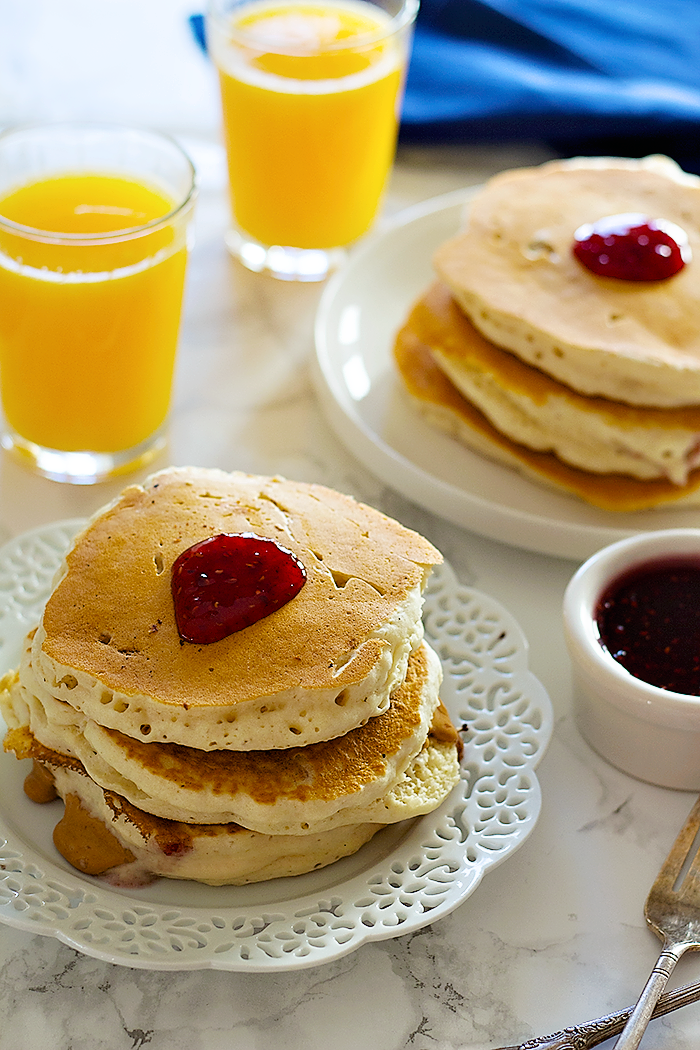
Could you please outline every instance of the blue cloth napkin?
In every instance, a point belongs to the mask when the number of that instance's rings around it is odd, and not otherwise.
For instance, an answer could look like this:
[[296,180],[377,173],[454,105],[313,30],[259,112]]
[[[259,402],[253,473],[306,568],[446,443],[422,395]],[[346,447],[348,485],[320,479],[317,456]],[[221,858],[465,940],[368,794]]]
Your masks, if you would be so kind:
[[[667,151],[696,171],[700,165],[700,0],[422,0],[406,88],[401,131],[403,141],[424,142],[543,139],[561,145],[567,153],[593,143],[618,145],[624,156],[653,151]],[[583,148],[582,152],[605,152]]]

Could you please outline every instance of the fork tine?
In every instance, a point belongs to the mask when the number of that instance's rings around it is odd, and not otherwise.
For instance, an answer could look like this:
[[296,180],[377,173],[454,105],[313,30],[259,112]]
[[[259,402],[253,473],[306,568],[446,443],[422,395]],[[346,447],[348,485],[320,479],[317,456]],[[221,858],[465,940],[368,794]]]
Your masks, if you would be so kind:
[[688,856],[691,847],[700,828],[700,797],[698,797],[686,821],[661,868],[653,889],[672,888]]
[[692,881],[697,882],[700,878],[700,843],[696,850],[689,868],[686,875],[686,881],[688,882]]
[[[663,948],[644,988],[613,1050],[637,1050],[654,1008],[676,964],[686,951],[700,948],[700,848],[690,854],[700,827],[700,796],[695,802],[664,863],[647,897],[644,911],[647,922],[663,941]],[[684,880],[679,879],[688,864]]]

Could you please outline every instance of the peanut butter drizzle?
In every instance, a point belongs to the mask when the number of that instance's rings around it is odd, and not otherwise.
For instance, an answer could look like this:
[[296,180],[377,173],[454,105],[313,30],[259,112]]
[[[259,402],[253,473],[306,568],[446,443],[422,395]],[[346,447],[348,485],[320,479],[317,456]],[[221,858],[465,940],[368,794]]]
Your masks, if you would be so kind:
[[82,805],[77,795],[70,794],[65,797],[65,814],[54,829],[53,840],[57,849],[72,866],[88,875],[98,875],[118,865],[131,862],[136,858],[120,844],[118,840],[102,821],[92,816]]
[[53,773],[34,758],[32,771],[27,776],[24,781],[24,791],[31,801],[42,804],[55,800],[58,796],[55,786]]
[[459,758],[461,759],[463,754],[463,741],[453,724],[443,703],[441,701],[433,715],[429,735],[438,742],[443,743],[454,744],[458,751]]

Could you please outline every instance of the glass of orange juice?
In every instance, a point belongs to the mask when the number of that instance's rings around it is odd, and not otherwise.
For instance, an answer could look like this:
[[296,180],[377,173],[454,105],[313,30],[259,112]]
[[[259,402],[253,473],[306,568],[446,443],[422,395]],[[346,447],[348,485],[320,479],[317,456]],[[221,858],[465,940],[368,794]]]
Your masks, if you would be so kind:
[[194,170],[189,158],[171,138],[155,133],[121,126],[59,123],[18,128],[0,134],[0,388],[4,417],[3,444],[42,474],[56,480],[87,484],[134,469],[152,458],[165,444],[165,425],[169,409],[195,191]]
[[419,0],[211,0],[207,23],[207,43],[219,72],[233,224],[227,235],[228,248],[249,268],[289,280],[321,280],[343,257],[344,249],[366,233],[375,219],[394,155],[401,98],[412,27]]

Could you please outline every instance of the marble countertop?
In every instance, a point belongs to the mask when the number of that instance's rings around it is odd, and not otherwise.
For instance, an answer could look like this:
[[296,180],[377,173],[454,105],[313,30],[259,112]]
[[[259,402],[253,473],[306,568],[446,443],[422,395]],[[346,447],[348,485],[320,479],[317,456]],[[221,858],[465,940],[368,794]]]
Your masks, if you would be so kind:
[[[660,945],[644,924],[643,903],[651,883],[692,802],[692,796],[639,783],[606,764],[584,743],[572,719],[570,673],[561,627],[561,598],[576,563],[502,545],[442,520],[380,483],[336,440],[317,404],[310,379],[314,314],[322,288],[282,283],[245,271],[227,255],[222,238],[227,212],[214,97],[206,70],[182,28],[183,3],[124,4],[121,25],[125,47],[129,20],[141,17],[140,33],[154,32],[155,7],[173,20],[172,48],[180,47],[199,91],[200,122],[190,94],[177,116],[155,107],[139,119],[177,132],[192,153],[200,173],[196,243],[191,258],[169,448],[158,464],[196,464],[318,481],[352,494],[422,532],[441,549],[460,579],[494,597],[518,620],[529,640],[531,668],[550,694],[555,714],[554,737],[538,770],[543,799],[539,823],[522,847],[494,870],[454,913],[415,933],[371,944],[324,966],[282,973],[154,972],[111,965],[83,955],[53,939],[0,928],[0,1048],[30,1050],[324,1050],[483,1050],[526,1040],[628,1005],[636,999],[656,958]],[[45,117],[106,115],[135,117],[105,86],[87,100],[70,59],[93,25],[95,6],[75,0],[60,6],[70,20],[52,68],[60,88],[49,92],[40,58],[49,46],[46,25],[38,37],[16,5],[4,0],[0,13],[14,23],[14,66],[0,76],[0,123]],[[498,169],[546,158],[546,151],[536,148],[401,149],[397,159],[384,213],[482,179]],[[6,457],[0,459],[0,540],[41,524],[89,514],[117,493],[121,483],[76,489],[40,479]],[[692,1006],[651,1024],[643,1046],[687,1050],[700,1044],[700,1006]],[[690,955],[679,964],[672,985],[700,978],[700,962]]]

